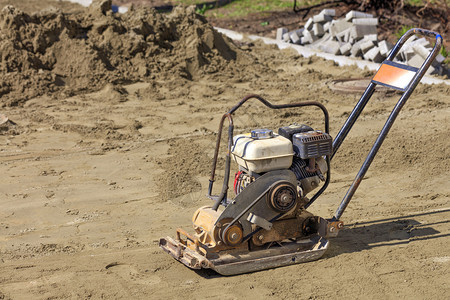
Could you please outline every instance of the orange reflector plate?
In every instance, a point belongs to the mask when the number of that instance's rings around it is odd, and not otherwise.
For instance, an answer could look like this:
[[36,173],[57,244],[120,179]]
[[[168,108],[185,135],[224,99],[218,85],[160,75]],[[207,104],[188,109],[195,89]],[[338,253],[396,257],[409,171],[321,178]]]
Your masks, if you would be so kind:
[[373,78],[372,82],[379,84],[402,91],[405,91],[408,86],[416,73],[417,73],[418,69],[413,67],[397,63],[390,61],[385,61],[381,66]]

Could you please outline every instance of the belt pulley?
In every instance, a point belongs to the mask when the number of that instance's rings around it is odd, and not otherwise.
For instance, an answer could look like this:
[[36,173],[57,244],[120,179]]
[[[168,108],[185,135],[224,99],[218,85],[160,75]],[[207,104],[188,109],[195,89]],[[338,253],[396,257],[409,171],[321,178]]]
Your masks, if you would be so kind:
[[267,198],[269,206],[276,211],[281,213],[281,212],[285,213],[292,209],[296,204],[298,199],[298,195],[297,190],[295,186],[288,182],[282,182],[272,187],[268,194],[268,198]]

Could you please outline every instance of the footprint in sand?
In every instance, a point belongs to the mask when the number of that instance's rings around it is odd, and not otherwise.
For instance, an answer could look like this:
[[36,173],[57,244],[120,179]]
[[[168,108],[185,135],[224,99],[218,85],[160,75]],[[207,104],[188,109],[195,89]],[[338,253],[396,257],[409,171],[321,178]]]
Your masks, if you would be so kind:
[[136,284],[149,285],[161,284],[161,278],[156,275],[152,275],[140,272],[133,266],[124,263],[114,262],[109,264],[105,267],[109,272],[113,273],[120,277],[126,281],[129,281]]

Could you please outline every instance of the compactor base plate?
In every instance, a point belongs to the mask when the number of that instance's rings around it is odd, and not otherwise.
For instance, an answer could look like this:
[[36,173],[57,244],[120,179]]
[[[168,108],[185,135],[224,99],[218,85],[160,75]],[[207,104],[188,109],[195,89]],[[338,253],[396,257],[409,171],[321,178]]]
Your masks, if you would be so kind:
[[243,252],[224,251],[218,253],[213,257],[208,258],[199,252],[188,247],[182,242],[169,237],[161,238],[159,246],[177,260],[192,269],[212,269],[222,275],[233,275],[257,271],[311,261],[321,258],[327,249],[329,244],[328,240],[318,235],[315,235],[309,238],[296,241],[283,242],[279,245],[273,245],[269,248]]

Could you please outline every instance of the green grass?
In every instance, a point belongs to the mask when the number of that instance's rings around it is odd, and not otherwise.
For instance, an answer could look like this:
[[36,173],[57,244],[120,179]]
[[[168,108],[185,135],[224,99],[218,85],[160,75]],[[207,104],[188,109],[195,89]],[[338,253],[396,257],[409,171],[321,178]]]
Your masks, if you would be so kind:
[[424,4],[423,2],[425,1],[419,0],[407,0],[409,1],[404,1],[406,2],[405,4],[415,5],[416,6],[422,5]]
[[397,33],[395,33],[395,34],[397,38],[401,38],[407,31],[415,27],[411,26],[408,26],[404,25],[404,27],[403,25]]
[[257,1],[253,0],[236,0],[222,8],[229,10],[228,17],[238,17],[245,16],[251,13],[259,13],[269,11],[282,10],[287,8],[291,8],[293,5],[293,0],[261,0]]
[[449,57],[450,52],[446,50],[445,46],[442,46],[440,53],[442,55],[447,58]]
[[[405,3],[406,4],[407,4],[415,6],[422,6],[426,4],[428,2],[425,0],[406,0]],[[431,0],[430,3],[433,4],[438,3],[442,3],[445,1],[441,0]],[[450,4],[450,1],[448,0],[444,0],[448,3],[446,4]]]
[[[204,6],[196,11],[197,13],[209,16],[213,16],[218,18],[235,17],[244,17],[253,13],[262,13],[272,11],[284,10],[293,8],[294,0],[236,0],[220,8],[208,7]],[[297,0],[297,7],[305,7],[327,1],[329,0]],[[203,3],[208,0],[173,0],[173,4],[179,4],[190,5]],[[408,4],[417,6],[421,6],[426,4],[428,0],[405,0],[405,4]],[[441,3],[445,1],[450,4],[450,0],[431,0],[431,3]]]
[[196,13],[201,15],[205,15],[206,11],[207,11],[214,8],[214,6],[212,5],[208,5],[204,4],[201,8],[197,8],[196,11]]
[[450,51],[447,51],[445,47],[446,46],[442,46],[440,53],[442,55],[445,57],[444,64],[450,64]]
[[200,4],[205,2],[207,1],[197,0],[174,0],[176,1],[171,1],[172,3],[177,4],[192,5],[196,4]]
[[[242,17],[252,13],[259,13],[269,11],[284,10],[293,7],[293,0],[236,0],[222,7],[217,9],[213,7],[203,7],[196,12],[207,15],[212,14],[216,17]],[[208,0],[175,0],[174,3],[179,4],[189,5],[203,3]],[[317,0],[313,1],[298,1],[299,5],[303,6],[310,5],[315,3],[319,3],[320,1]]]

